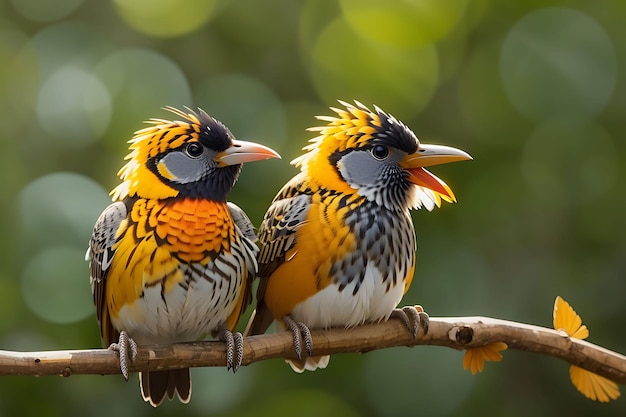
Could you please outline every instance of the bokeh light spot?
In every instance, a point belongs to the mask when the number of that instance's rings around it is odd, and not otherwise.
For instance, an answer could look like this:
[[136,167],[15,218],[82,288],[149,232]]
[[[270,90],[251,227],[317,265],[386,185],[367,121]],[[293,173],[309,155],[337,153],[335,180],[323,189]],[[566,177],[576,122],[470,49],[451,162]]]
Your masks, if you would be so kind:
[[43,0],[12,0],[13,7],[26,18],[34,21],[47,22],[57,20],[66,16],[75,11],[83,2],[83,0],[57,0],[53,1]]
[[590,117],[596,115],[604,108],[615,88],[617,76],[617,59],[610,39],[604,28],[584,13],[567,8],[546,8],[531,13],[523,18],[509,31],[502,46],[500,62],[501,78],[509,98],[521,113],[534,120],[540,120],[566,114],[573,114]]
[[159,113],[160,108],[167,105],[181,107],[185,105],[190,106],[192,98],[190,87],[183,72],[177,64],[164,55],[154,51],[145,49],[123,49],[110,54],[100,61],[95,68],[94,72],[112,94],[114,104],[113,108],[114,130],[107,131],[107,138],[113,138],[117,147],[124,142],[119,139],[129,137],[129,133],[134,131],[141,127],[141,121],[164,115],[168,112]]
[[32,121],[32,116],[31,112],[35,102],[39,83],[39,75],[36,51],[25,32],[5,22],[0,22],[0,76],[0,141],[9,141],[17,135],[21,134]]
[[356,32],[365,39],[399,47],[412,47],[424,45],[438,41],[445,36],[455,27],[465,10],[466,0],[437,1],[425,0],[403,1],[367,0],[342,0],[340,4],[347,21]]
[[72,66],[67,66],[60,69],[46,80],[40,90],[36,108],[37,116],[42,127],[59,145],[75,147],[87,145],[96,141],[105,131],[110,121],[111,113],[111,99],[107,90],[98,78],[80,68]]
[[213,0],[187,0],[183,2],[176,0],[115,0],[114,3],[119,13],[129,26],[141,33],[157,37],[174,37],[187,34],[197,29],[208,22],[215,12],[217,1]]
[[287,121],[282,103],[278,96],[268,86],[257,79],[243,74],[227,74],[208,78],[195,89],[194,100],[197,104],[211,115],[217,118],[227,125],[240,139],[255,140],[266,137],[268,146],[280,147],[286,140]]
[[28,184],[18,195],[19,210],[24,231],[30,243],[38,243],[44,246],[68,245],[72,246],[77,245],[86,249],[95,222],[101,212],[111,201],[107,193],[101,186],[85,176],[72,173],[54,173],[39,178]]
[[85,250],[77,248],[60,246],[46,249],[34,255],[25,266],[22,277],[22,293],[28,307],[41,318],[54,323],[70,323],[78,321],[90,315],[94,309],[90,292],[87,264],[84,259]]
[[571,118],[562,118],[544,122],[535,129],[525,145],[522,160],[522,172],[529,189],[540,202],[551,205],[557,204],[569,207],[594,206],[596,201],[610,192],[617,178],[618,166],[617,151],[612,139],[604,128],[592,122]]
[[[195,89],[195,103],[209,114],[224,123],[238,139],[254,141],[270,147],[281,153],[287,140],[287,119],[283,104],[274,92],[266,85],[257,79],[241,74],[230,74],[209,78]],[[250,196],[258,197],[268,191],[258,184],[272,184],[277,175],[284,170],[284,166],[280,161],[271,160],[245,164],[240,177],[229,198],[244,207],[250,216],[256,216],[254,210],[263,211],[268,207],[253,203],[259,199]]]
[[109,39],[98,29],[85,23],[71,22],[63,22],[46,27],[33,36],[32,42],[37,54],[37,65],[43,80],[54,74],[60,69],[72,65],[88,71],[107,54],[114,49]]
[[388,108],[387,104],[394,103],[399,110],[394,112],[400,119],[414,116],[428,104],[436,87],[438,78],[438,56],[435,47],[430,44],[415,48],[400,48],[366,41],[353,32],[344,19],[339,18],[325,28],[321,33],[312,51],[313,81],[320,96],[328,103],[335,103],[337,99],[351,100],[356,99],[367,104],[375,103],[383,108]]

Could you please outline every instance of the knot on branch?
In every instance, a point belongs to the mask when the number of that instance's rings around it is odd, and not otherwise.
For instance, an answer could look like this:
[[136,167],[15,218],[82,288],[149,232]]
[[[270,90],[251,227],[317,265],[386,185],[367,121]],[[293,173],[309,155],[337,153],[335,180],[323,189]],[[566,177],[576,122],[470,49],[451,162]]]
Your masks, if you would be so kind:
[[474,332],[474,328],[467,326],[463,325],[461,326],[456,326],[451,329],[449,335],[450,339],[455,342],[461,345],[465,345],[470,344],[473,340]]

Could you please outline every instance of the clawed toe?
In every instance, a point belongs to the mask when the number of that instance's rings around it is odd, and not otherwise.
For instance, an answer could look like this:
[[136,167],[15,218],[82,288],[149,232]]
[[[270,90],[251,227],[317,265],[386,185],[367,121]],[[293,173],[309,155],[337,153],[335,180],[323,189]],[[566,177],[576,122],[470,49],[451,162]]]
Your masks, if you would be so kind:
[[408,330],[410,331],[414,338],[418,336],[420,323],[426,335],[429,329],[429,316],[420,305],[416,306],[407,306],[400,309],[394,309],[389,318],[397,318],[402,320]]
[[309,357],[312,355],[312,338],[310,330],[304,323],[296,321],[289,316],[285,316],[283,320],[288,329],[290,330],[293,336],[294,348],[296,354],[299,360],[302,358],[302,346],[303,344]]
[[232,333],[230,330],[226,329],[220,332],[219,337],[220,340],[226,343],[227,364],[226,362],[227,369],[236,372],[242,364],[243,354],[243,335],[239,332]]
[[235,355],[234,353],[235,358],[233,364],[233,368],[232,366],[233,373],[237,372],[242,363],[243,357],[243,336],[241,332],[237,332],[233,334],[235,349]]
[[128,335],[126,331],[121,331],[119,337],[118,343],[113,343],[107,348],[119,353],[120,370],[125,380],[128,381],[128,377],[129,373],[128,369],[129,363],[134,362],[138,352],[138,348],[136,342]]
[[312,338],[310,330],[304,323],[298,322],[297,324],[302,336],[302,339],[304,343],[307,354],[310,356],[312,355]]
[[390,316],[390,318],[396,318],[401,320],[407,329],[413,333],[414,333],[410,320],[406,312],[402,309],[395,308],[392,312]]
[[418,315],[424,331],[424,334],[428,334],[430,321],[430,317],[429,316],[420,305],[416,305],[418,306],[415,306],[416,311],[418,311]]

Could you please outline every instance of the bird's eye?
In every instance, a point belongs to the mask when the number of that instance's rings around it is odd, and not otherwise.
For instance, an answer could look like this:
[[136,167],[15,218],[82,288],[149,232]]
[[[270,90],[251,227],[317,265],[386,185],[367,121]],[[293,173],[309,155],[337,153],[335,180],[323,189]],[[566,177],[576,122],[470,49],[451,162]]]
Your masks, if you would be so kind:
[[389,148],[385,146],[381,145],[375,145],[371,150],[371,154],[374,155],[372,156],[378,160],[382,160],[386,158],[389,154]]
[[202,155],[204,150],[202,145],[196,142],[190,142],[186,147],[186,152],[190,157],[195,158],[196,158]]

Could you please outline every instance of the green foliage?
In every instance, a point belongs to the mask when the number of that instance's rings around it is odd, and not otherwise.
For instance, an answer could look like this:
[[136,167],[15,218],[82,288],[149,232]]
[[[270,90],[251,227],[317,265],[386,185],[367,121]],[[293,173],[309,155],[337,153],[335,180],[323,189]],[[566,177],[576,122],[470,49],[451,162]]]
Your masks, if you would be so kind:
[[[0,349],[21,350],[89,348],[101,345],[89,291],[87,264],[82,261],[92,225],[107,202],[132,133],[149,117],[167,117],[161,106],[199,106],[226,123],[237,137],[267,144],[281,153],[284,159],[247,165],[231,197],[258,225],[273,195],[295,171],[288,163],[313,135],[304,129],[319,123],[313,119],[341,99],[377,104],[409,125],[422,140],[462,148],[474,156],[475,161],[433,168],[453,189],[459,202],[431,212],[414,212],[419,245],[416,278],[403,303],[422,304],[431,315],[486,315],[550,326],[555,295],[571,300],[592,330],[591,341],[625,352],[626,340],[621,330],[626,314],[625,178],[626,87],[618,69],[626,66],[625,3],[621,0],[589,2],[535,0],[520,2],[477,0],[393,2],[381,1],[159,1],[0,0],[0,312]],[[570,384],[565,363],[507,350],[502,361],[476,377],[462,370],[462,353],[422,347],[333,357],[328,369],[296,376],[281,360],[257,364],[231,375],[223,369],[194,369],[194,394],[190,405],[166,404],[155,411],[142,402],[135,378],[127,385],[120,376],[75,376],[68,379],[17,377],[0,378],[0,416],[113,415],[342,415],[392,416],[417,414],[432,416],[495,415],[625,415],[626,401],[597,405],[580,396]]]

